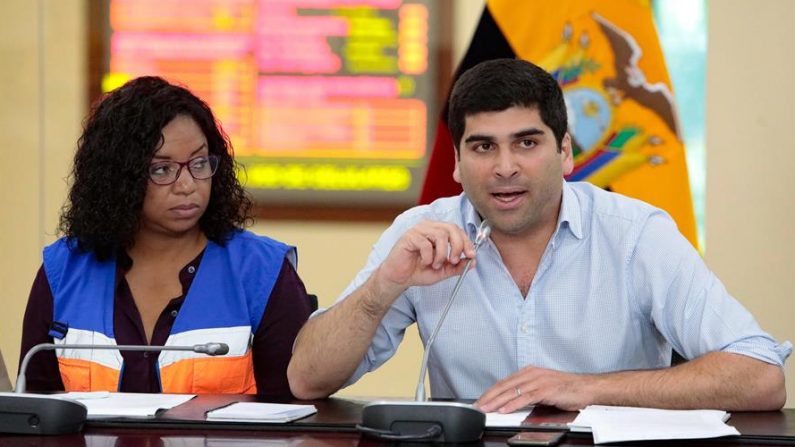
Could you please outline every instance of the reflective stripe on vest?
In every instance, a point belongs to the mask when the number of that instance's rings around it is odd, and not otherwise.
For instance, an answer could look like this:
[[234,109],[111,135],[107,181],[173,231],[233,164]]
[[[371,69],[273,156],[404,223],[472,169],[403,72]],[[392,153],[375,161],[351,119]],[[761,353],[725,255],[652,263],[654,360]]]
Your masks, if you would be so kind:
[[[83,391],[106,390],[113,391],[118,390],[120,379],[120,372],[123,362],[120,352],[115,350],[58,349],[56,353],[62,380],[67,391]],[[103,345],[115,345],[116,341],[98,332],[76,329],[70,329],[62,340],[54,339],[55,344],[80,344]]]
[[[198,269],[165,345],[171,346],[188,346],[210,342],[228,343],[230,351],[227,355],[212,357],[188,351],[162,351],[158,357],[162,392],[181,393],[255,393],[256,389],[250,345],[286,255],[293,264],[295,259],[294,249],[279,242],[247,232],[238,232],[223,247],[209,241]],[[113,329],[113,311],[116,259],[100,263],[92,254],[79,251],[70,240],[61,239],[44,250],[44,266],[54,299],[54,320],[69,325],[64,338],[53,340],[57,343],[116,344]],[[62,378],[67,391],[118,390],[123,359],[117,350],[70,350],[60,349],[56,351]]]

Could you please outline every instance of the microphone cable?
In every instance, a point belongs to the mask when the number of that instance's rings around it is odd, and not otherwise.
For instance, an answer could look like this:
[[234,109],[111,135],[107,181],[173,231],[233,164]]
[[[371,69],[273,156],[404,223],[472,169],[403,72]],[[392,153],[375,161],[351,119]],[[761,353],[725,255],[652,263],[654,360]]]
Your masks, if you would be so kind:
[[424,433],[410,434],[402,434],[399,432],[394,431],[377,429],[357,424],[356,429],[366,435],[380,440],[397,441],[428,441],[435,440],[443,434],[443,430],[440,424],[431,424]]

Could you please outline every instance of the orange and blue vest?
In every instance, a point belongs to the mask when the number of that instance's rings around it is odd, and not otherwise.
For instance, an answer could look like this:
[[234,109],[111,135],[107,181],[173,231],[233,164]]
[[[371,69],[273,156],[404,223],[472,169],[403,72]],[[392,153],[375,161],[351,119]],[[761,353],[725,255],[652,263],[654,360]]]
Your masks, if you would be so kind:
[[[226,343],[229,347],[229,354],[213,357],[190,351],[162,351],[157,358],[162,392],[170,393],[216,393],[255,394],[256,390],[251,345],[285,258],[295,265],[296,259],[295,249],[280,242],[245,231],[238,231],[222,246],[209,240],[200,264],[166,342],[165,346],[187,346],[212,342]],[[116,260],[98,261],[93,253],[79,250],[74,240],[62,238],[44,249],[44,267],[54,300],[53,328],[59,328],[50,332],[56,344],[79,344],[116,345],[113,323],[116,267]],[[123,358],[118,350],[96,350],[56,349],[61,377],[66,391],[118,391],[123,367]]]

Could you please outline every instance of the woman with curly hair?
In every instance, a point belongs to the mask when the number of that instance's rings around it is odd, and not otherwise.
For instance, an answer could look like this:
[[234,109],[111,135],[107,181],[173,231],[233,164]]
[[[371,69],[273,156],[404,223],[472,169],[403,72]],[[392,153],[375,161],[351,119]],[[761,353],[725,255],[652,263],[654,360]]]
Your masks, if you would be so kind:
[[237,178],[231,145],[207,105],[188,90],[156,77],[140,77],[111,92],[94,107],[85,124],[74,160],[71,188],[59,222],[62,238],[44,249],[42,265],[33,284],[24,320],[22,354],[38,343],[180,346],[217,342],[228,344],[229,354],[212,357],[188,351],[137,352],[133,351],[60,349],[35,355],[28,366],[28,390],[100,390],[137,392],[206,393],[254,393],[275,397],[291,397],[286,372],[295,336],[311,311],[305,288],[295,270],[295,248],[242,229],[250,220],[251,204]]

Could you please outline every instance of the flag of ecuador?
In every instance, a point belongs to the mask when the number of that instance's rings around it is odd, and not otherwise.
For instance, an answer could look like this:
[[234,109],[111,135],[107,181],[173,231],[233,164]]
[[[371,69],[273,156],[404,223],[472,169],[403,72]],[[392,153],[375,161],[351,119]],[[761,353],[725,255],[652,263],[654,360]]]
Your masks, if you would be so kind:
[[[510,57],[522,58],[543,67],[557,79],[563,90],[568,110],[569,128],[573,139],[575,168],[567,180],[575,181],[584,180],[626,195],[640,199],[667,211],[677,223],[680,231],[697,247],[697,237],[683,144],[670,82],[653,22],[649,0],[613,0],[608,2],[592,0],[528,1],[488,0],[469,48],[456,72],[455,77],[483,60]],[[437,129],[436,138],[419,203],[428,203],[439,197],[457,194],[462,190],[452,179],[455,155],[446,125],[447,109],[445,105]]]

